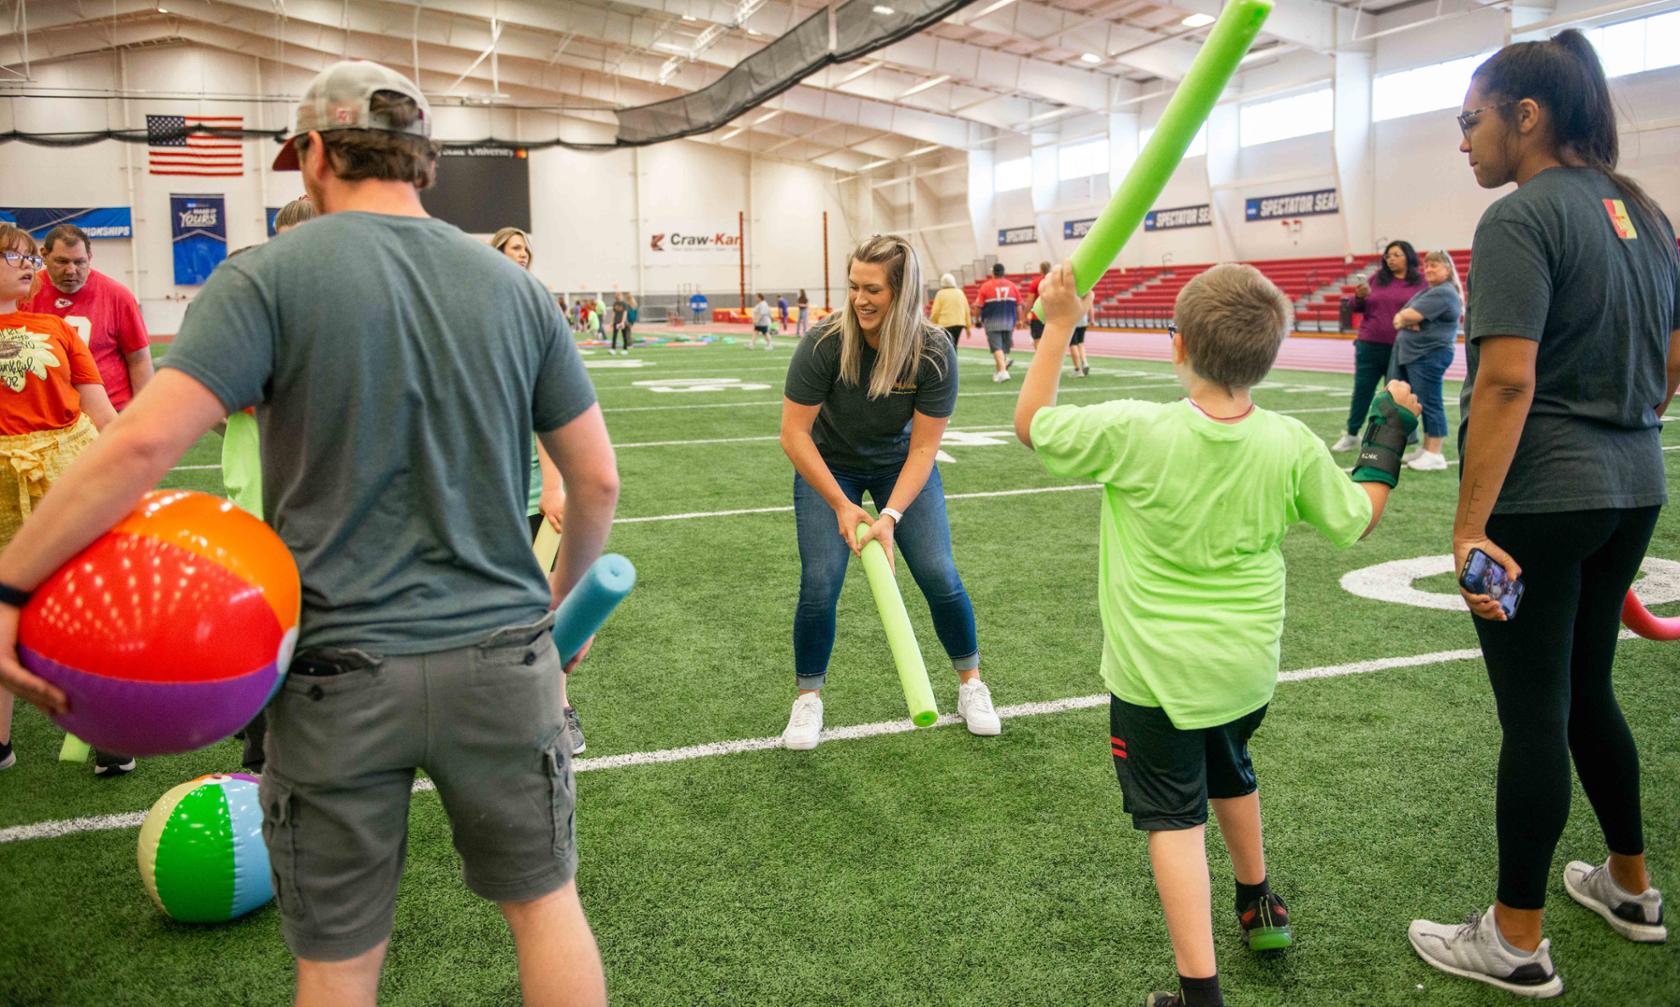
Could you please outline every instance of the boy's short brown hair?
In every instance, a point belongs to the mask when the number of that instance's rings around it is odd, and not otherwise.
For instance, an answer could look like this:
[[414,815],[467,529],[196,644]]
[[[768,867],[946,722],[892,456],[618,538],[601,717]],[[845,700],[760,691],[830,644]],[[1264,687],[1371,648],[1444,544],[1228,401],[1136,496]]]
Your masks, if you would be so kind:
[[[337,129],[320,134],[333,173],[343,181],[380,180],[408,182],[423,190],[433,185],[440,145],[425,137],[379,129]],[[369,103],[371,113],[400,126],[420,119],[422,111],[412,98],[397,92],[380,90],[373,93]],[[306,133],[294,140],[300,162],[309,141]]]
[[1222,263],[1193,278],[1180,292],[1175,303],[1175,318],[1192,369],[1204,379],[1229,388],[1247,388],[1260,383],[1272,367],[1294,317],[1289,299],[1253,266]]

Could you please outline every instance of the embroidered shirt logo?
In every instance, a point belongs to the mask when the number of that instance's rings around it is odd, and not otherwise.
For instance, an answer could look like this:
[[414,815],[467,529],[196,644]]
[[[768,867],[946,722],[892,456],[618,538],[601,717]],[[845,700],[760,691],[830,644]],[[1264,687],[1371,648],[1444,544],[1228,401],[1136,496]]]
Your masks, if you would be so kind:
[[52,350],[46,337],[23,328],[0,329],[0,382],[14,392],[23,392],[29,374],[45,382],[48,368],[61,366],[57,356]]
[[1604,199],[1603,201],[1611,222],[1619,238],[1623,240],[1631,240],[1638,238],[1637,232],[1623,200],[1617,199]]

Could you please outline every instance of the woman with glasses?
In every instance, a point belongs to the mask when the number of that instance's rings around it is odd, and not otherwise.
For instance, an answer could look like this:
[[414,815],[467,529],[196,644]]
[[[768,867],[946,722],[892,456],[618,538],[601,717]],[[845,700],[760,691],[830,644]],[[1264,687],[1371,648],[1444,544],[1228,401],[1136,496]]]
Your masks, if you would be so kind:
[[1333,452],[1355,451],[1360,445],[1360,436],[1373,395],[1390,373],[1390,361],[1397,337],[1392,318],[1411,297],[1425,289],[1416,252],[1409,242],[1398,240],[1387,243],[1380,264],[1368,280],[1358,283],[1352,302],[1353,310],[1364,313],[1355,344],[1355,372],[1352,398],[1344,433],[1332,446]]
[[[11,222],[0,222],[0,550],[8,545],[34,507],[75,458],[116,415],[103,386],[97,366],[87,345],[57,316],[19,311],[19,304],[30,296],[31,284],[44,265],[34,237]],[[15,764],[11,735],[13,695],[0,688],[0,771]]]
[[1466,379],[1460,429],[1461,483],[1452,541],[1458,571],[1478,550],[1526,585],[1519,607],[1509,619],[1490,592],[1467,592],[1501,727],[1495,802],[1498,869],[1494,904],[1455,926],[1413,921],[1409,936],[1416,953],[1439,970],[1532,997],[1553,997],[1564,991],[1541,931],[1554,854],[1568,819],[1574,769],[1604,837],[1607,859],[1566,863],[1560,881],[1569,895],[1629,941],[1666,940],[1661,898],[1645,866],[1638,751],[1611,685],[1621,606],[1646,551],[1667,493],[1660,423],[1680,381],[1680,262],[1671,223],[1639,185],[1619,172],[1617,120],[1599,59],[1585,35],[1569,29],[1547,41],[1509,44],[1475,70],[1459,121],[1471,170],[1483,188],[1517,187],[1490,205],[1476,228],[1470,272]]
[[[930,608],[933,625],[960,680],[957,709],[972,734],[990,736],[1002,730],[985,683],[979,677],[980,656],[972,604],[955,566],[940,474],[934,460],[958,394],[957,357],[950,338],[922,314],[920,264],[905,238],[886,234],[866,240],[848,259],[848,296],[842,310],[819,323],[798,343],[787,375],[779,441],[796,469],[793,491],[801,576],[793,633],[797,694],[782,741],[788,749],[812,749],[820,740],[823,712],[820,695],[835,637],[837,603],[850,557],[871,540],[880,543],[891,563],[897,544]],[[867,490],[879,514],[873,518],[860,504]]]

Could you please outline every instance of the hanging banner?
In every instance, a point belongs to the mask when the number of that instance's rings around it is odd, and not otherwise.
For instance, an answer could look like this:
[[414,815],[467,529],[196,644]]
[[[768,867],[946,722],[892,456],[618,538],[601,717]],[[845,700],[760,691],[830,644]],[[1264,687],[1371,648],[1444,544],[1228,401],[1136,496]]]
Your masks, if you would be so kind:
[[1023,226],[1025,227],[1003,228],[998,231],[998,245],[1032,244],[1038,240],[1035,226]]
[[1245,220],[1249,222],[1314,215],[1339,213],[1339,203],[1337,189],[1321,190],[1275,196],[1250,198],[1245,201]]
[[202,285],[214,269],[227,255],[225,197],[218,195],[172,195],[170,195],[174,280],[176,286]]
[[112,239],[132,238],[132,215],[130,207],[65,208],[0,207],[0,219],[17,224],[38,240],[42,240],[51,229],[62,224],[78,226],[91,240]]
[[1151,210],[1145,216],[1143,225],[1144,231],[1152,231],[1203,226],[1211,226],[1211,204],[1202,204],[1191,206]]
[[275,237],[277,233],[275,223],[277,215],[283,207],[265,207],[266,225],[266,232],[268,237]]
[[1083,238],[1095,222],[1096,218],[1063,221],[1064,239],[1076,239]]

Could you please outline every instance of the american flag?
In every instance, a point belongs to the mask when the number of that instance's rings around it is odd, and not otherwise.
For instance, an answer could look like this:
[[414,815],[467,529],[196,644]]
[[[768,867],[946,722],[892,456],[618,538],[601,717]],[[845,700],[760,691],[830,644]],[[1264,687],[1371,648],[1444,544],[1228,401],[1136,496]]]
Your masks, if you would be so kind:
[[243,116],[192,116],[147,114],[146,118],[148,137],[148,159],[150,175],[236,176],[243,175],[243,142],[235,137],[210,135],[199,131],[204,128],[230,130],[243,129]]

